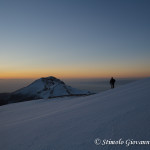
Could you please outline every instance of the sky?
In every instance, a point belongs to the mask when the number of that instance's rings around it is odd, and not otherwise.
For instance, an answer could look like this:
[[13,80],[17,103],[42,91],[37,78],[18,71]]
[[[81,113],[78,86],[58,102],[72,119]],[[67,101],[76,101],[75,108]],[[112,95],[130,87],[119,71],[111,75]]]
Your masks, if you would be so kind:
[[1,0],[0,3],[0,79],[11,79],[36,78],[50,76],[55,76],[59,78],[99,78],[115,76],[116,77],[146,77],[150,76],[150,0],[68,0]]

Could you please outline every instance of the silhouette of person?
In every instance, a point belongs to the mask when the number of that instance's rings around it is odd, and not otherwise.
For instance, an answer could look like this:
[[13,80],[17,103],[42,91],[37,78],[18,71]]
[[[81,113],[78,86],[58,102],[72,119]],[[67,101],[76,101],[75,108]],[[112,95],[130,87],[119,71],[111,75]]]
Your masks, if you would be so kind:
[[112,77],[111,76],[110,82],[111,88],[114,88],[114,85],[116,80]]

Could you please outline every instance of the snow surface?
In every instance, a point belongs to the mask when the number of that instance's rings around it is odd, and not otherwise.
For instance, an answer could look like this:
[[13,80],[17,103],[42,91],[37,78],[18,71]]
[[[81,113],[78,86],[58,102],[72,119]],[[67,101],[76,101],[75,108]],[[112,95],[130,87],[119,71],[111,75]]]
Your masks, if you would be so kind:
[[150,150],[150,145],[135,145],[127,147],[124,145],[112,145],[98,146],[94,144],[94,138],[107,139],[118,140],[121,138],[124,140],[128,139],[139,140],[150,140],[150,78],[148,78],[113,89],[97,94],[83,97],[61,98],[56,98],[52,100],[36,100],[5,105],[0,107],[0,150],[101,150],[120,150],[124,149],[139,150]]

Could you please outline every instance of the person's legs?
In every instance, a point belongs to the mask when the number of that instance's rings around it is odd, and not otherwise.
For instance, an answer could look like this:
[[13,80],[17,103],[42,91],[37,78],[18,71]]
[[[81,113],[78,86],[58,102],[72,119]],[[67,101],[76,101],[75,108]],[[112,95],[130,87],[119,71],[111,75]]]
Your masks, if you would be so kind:
[[111,88],[113,88],[113,84],[111,84]]
[[112,84],[112,88],[114,88],[114,84]]

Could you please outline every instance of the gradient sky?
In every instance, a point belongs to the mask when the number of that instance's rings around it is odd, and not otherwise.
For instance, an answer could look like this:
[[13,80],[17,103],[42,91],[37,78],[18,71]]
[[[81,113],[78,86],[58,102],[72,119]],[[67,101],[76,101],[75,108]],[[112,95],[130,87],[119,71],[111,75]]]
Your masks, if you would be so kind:
[[150,76],[150,0],[9,0],[1,0],[0,3],[0,78],[35,78],[52,75],[57,77],[66,78],[88,78],[109,77],[113,76],[118,77],[145,77]]

